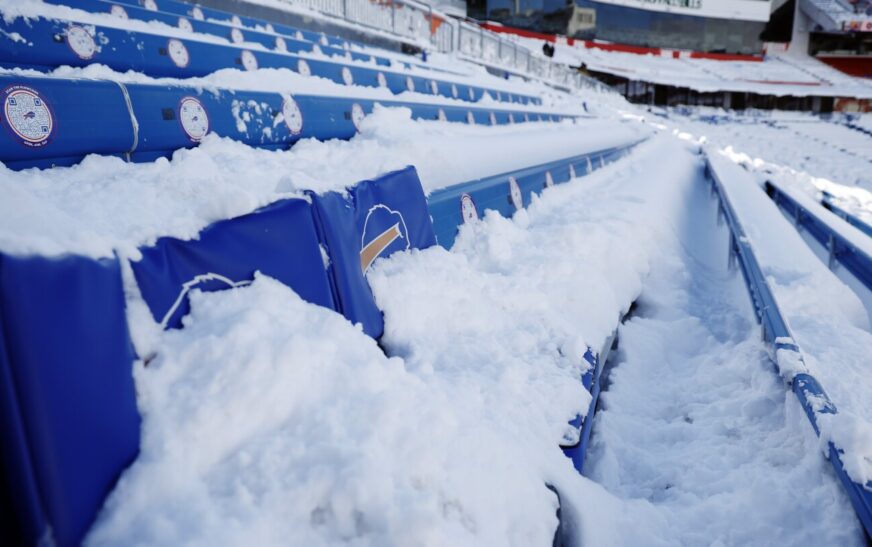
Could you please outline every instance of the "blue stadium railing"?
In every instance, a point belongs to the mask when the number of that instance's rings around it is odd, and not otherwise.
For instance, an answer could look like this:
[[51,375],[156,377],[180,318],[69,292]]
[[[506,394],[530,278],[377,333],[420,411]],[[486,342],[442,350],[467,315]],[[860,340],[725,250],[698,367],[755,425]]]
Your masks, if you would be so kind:
[[285,41],[286,51],[257,51],[231,44],[220,44],[127,30],[108,26],[81,25],[67,21],[43,18],[33,19],[17,18],[10,22],[0,19],[0,66],[30,68],[46,71],[62,66],[84,67],[98,62],[120,72],[131,70],[155,77],[189,78],[205,76],[221,69],[233,68],[249,70],[260,68],[283,68],[328,79],[340,84],[388,88],[395,94],[411,91],[475,102],[487,93],[508,103],[541,104],[540,100],[526,95],[504,94],[492,89],[438,79],[438,73],[431,78],[416,74],[398,72],[390,69],[343,62],[339,60],[298,55],[312,50],[313,45],[303,41]]
[[[372,111],[376,100],[355,98],[281,94],[274,92],[215,90],[145,84],[125,84],[108,81],[46,77],[22,77],[0,74],[0,97],[8,107],[0,123],[8,130],[0,132],[0,160],[12,169],[72,165],[90,153],[114,155],[133,161],[147,161],[171,155],[176,149],[193,147],[208,134],[214,133],[258,147],[278,149],[288,147],[301,138],[332,139],[349,139],[356,133],[363,118]],[[491,107],[425,104],[406,101],[377,101],[384,106],[402,106],[411,109],[413,118],[493,125],[527,121],[556,121],[573,117],[533,111],[521,112]]]
[[[757,258],[752,244],[736,213],[722,179],[723,175],[707,156],[707,174],[712,185],[712,189],[719,201],[719,213],[725,217],[730,231],[730,254],[735,258],[746,284],[756,316],[762,327],[763,337],[768,346],[777,370],[785,377],[799,401],[816,434],[821,436],[820,416],[837,414],[838,410],[816,378],[801,370],[806,370],[802,352],[787,324]],[[847,494],[866,533],[872,536],[872,480],[865,485],[856,483],[848,476],[841,456],[843,452],[830,441],[826,443],[826,454]],[[781,359],[792,364],[795,370],[798,364],[801,371],[791,376],[792,372],[783,371],[778,367]],[[755,184],[749,179],[747,184]]]
[[[810,211],[771,181],[766,181],[765,188],[767,195],[788,215],[793,219],[797,228],[805,231],[826,249],[828,253],[828,265],[831,269],[840,264],[872,291],[872,257],[856,245],[847,237],[826,223],[817,213]],[[830,213],[823,211],[826,215]],[[836,221],[842,223],[841,219]],[[852,229],[846,225],[845,228]]]
[[821,200],[821,205],[835,214],[851,225],[858,229],[872,238],[872,225],[871,225],[855,215],[838,206],[830,194],[824,191]]
[[614,161],[627,154],[638,141],[624,146],[601,149],[570,158],[559,160],[456,185],[435,191],[428,199],[437,239],[440,245],[448,248],[452,246],[459,226],[466,222],[477,219],[481,210],[492,209],[504,216],[509,216],[530,202],[531,195],[540,193],[543,188],[559,183],[566,182],[577,176],[583,175]]

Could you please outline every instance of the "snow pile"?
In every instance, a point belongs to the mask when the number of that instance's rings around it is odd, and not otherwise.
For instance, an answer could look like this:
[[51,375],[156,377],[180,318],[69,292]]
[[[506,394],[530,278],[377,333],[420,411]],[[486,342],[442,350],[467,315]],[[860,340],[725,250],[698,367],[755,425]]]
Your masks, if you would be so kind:
[[548,543],[556,525],[556,499],[536,473],[530,473],[528,460],[540,446],[519,447],[507,432],[492,429],[465,397],[455,397],[405,370],[402,360],[385,358],[376,344],[334,312],[302,302],[288,287],[260,275],[250,287],[218,293],[192,293],[192,311],[183,330],[166,332],[156,359],[146,368],[137,368],[137,383],[144,420],[141,454],[108,501],[103,516],[87,541],[91,544],[159,545],[178,544],[219,545],[259,544],[317,545],[347,541],[376,545],[468,545],[474,537],[479,544],[526,545]]
[[[727,152],[733,160],[757,172],[760,179],[771,177],[800,190],[816,201],[824,191],[833,197],[835,204],[858,217],[872,222],[872,180],[869,176],[868,154],[857,153],[869,147],[870,138],[861,132],[853,131],[808,114],[793,112],[749,112],[744,114],[709,108],[682,108],[668,110],[668,120],[657,119],[658,123],[692,134],[697,139],[719,147]],[[809,142],[808,132],[819,136],[817,142]],[[793,131],[801,127],[802,132]]]
[[862,483],[872,480],[872,446],[865,441],[872,433],[872,386],[868,381],[868,367],[872,336],[867,312],[857,295],[830,272],[803,240],[790,221],[779,214],[777,207],[764,193],[749,174],[726,158],[712,154],[719,171],[725,173],[722,179],[735,209],[754,247],[757,257],[797,343],[802,348],[809,371],[822,385],[839,411],[832,421],[847,420],[845,424],[828,426],[829,437],[824,436],[823,440],[832,440],[847,453],[847,460],[855,463],[845,468],[853,480]]
[[[386,311],[386,347],[401,358],[384,358],[375,343],[335,313],[303,303],[288,289],[260,275],[250,287],[192,296],[192,311],[183,330],[165,332],[157,344],[157,359],[135,371],[143,420],[142,452],[112,495],[89,539],[91,544],[322,544],[349,541],[363,545],[549,545],[556,526],[557,497],[544,485],[553,484],[560,492],[567,517],[581,522],[580,537],[586,541],[636,543],[660,525],[644,505],[620,502],[577,474],[557,446],[569,419],[586,408],[588,396],[579,382],[585,345],[600,343],[635,297],[661,240],[672,236],[667,213],[682,204],[678,198],[699,172],[699,161],[666,137],[639,150],[636,162],[622,162],[575,182],[547,190],[542,199],[510,221],[491,214],[481,224],[462,231],[454,254],[437,247],[376,262],[371,277],[380,304]],[[677,159],[665,165],[658,159],[670,153]]]
[[431,190],[507,170],[516,169],[632,141],[644,136],[643,129],[608,121],[582,120],[557,124],[534,122],[524,124],[489,127],[433,121],[412,120],[410,110],[378,108],[363,123],[361,133],[349,141],[305,139],[285,151],[266,151],[210,134],[197,148],[177,151],[171,159],[133,165],[118,158],[93,155],[70,168],[12,171],[0,165],[0,193],[8,198],[0,201],[0,248],[5,252],[53,255],[68,252],[107,257],[115,250],[137,257],[137,246],[149,244],[162,235],[193,239],[208,223],[246,213],[281,198],[300,194],[307,188],[318,192],[341,190],[362,180],[411,164],[416,165],[426,189]]
[[717,227],[715,203],[705,185],[699,184],[683,210],[674,219],[680,241],[665,247],[646,281],[634,315],[622,328],[619,350],[594,426],[588,475],[622,498],[648,500],[669,523],[671,545],[800,545],[812,536],[823,545],[863,545],[863,536],[848,501],[817,448],[817,440],[797,401],[774,372],[759,334],[740,273],[726,269],[728,238],[725,227]]

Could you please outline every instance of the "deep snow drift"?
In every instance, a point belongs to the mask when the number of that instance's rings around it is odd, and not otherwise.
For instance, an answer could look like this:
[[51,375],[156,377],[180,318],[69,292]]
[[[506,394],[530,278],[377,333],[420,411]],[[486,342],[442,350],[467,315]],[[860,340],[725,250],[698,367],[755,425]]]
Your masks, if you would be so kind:
[[[376,262],[369,277],[386,320],[385,358],[374,342],[335,313],[303,303],[288,289],[263,276],[246,288],[192,296],[192,311],[183,330],[163,333],[155,360],[135,371],[144,421],[142,453],[114,491],[89,538],[90,544],[325,544],[343,541],[361,545],[550,545],[556,524],[557,498],[545,485],[557,487],[575,540],[588,545],[670,544],[695,538],[701,519],[710,521],[704,537],[729,542],[745,529],[763,543],[799,540],[791,527],[761,527],[762,515],[793,515],[828,544],[860,541],[851,510],[797,418],[780,407],[784,396],[753,341],[744,342],[728,370],[718,365],[728,343],[705,339],[692,343],[686,333],[706,335],[706,325],[673,317],[690,299],[680,286],[690,275],[677,273],[692,227],[679,221],[701,183],[701,161],[674,138],[664,136],[642,146],[629,158],[583,179],[550,189],[512,220],[488,213],[480,224],[464,227],[452,253],[437,247]],[[736,458],[698,461],[675,449],[671,461],[637,452],[640,463],[675,478],[677,461],[687,468],[686,482],[712,498],[693,519],[686,503],[668,506],[616,489],[611,493],[575,472],[558,447],[567,421],[589,401],[578,379],[585,347],[599,346],[645,285],[657,292],[664,277],[679,277],[658,298],[679,325],[684,342],[674,355],[699,369],[681,384],[688,389],[711,387],[720,378],[751,389],[746,399],[737,393],[721,410],[740,413],[714,429],[722,434],[746,424],[751,430],[737,453],[760,451],[770,456],[749,459],[735,472]],[[727,316],[722,335],[735,342],[754,336],[748,311]],[[746,486],[748,477],[766,477],[775,485],[801,481],[774,500]],[[676,400],[656,361],[644,365],[660,385],[635,385]],[[733,518],[703,517],[721,498],[743,507]],[[706,468],[727,477],[718,492],[702,489]],[[624,446],[643,440],[627,437]]]
[[210,134],[197,148],[177,151],[170,160],[161,159],[151,163],[127,163],[119,158],[91,155],[78,165],[63,169],[11,171],[0,164],[0,192],[9,198],[0,201],[0,247],[7,252],[53,254],[71,252],[94,256],[109,256],[115,250],[137,257],[136,247],[153,243],[156,238],[167,235],[189,240],[211,222],[242,215],[281,198],[301,194],[303,190],[341,190],[358,182],[414,164],[427,191],[478,178],[633,141],[651,132],[643,126],[606,120],[585,119],[563,123],[538,122],[492,127],[413,119],[407,108],[378,108],[362,122],[361,133],[349,141],[304,139],[285,151],[260,150]]
[[665,251],[647,279],[635,313],[620,330],[620,349],[594,425],[588,475],[622,498],[647,500],[670,524],[666,543],[676,545],[800,545],[812,536],[825,545],[863,545],[862,532],[828,463],[821,457],[816,438],[793,394],[785,390],[762,343],[740,272],[727,270],[727,228],[716,226],[716,202],[704,184],[698,184],[682,213],[673,220],[682,245]]

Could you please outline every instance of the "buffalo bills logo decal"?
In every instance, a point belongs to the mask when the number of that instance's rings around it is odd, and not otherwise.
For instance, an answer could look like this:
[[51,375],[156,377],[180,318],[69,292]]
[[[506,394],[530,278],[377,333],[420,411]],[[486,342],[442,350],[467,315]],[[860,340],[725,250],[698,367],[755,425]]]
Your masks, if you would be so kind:
[[286,96],[283,98],[282,111],[284,121],[293,135],[297,135],[301,133],[303,126],[303,118],[301,110],[295,100],[291,96]]
[[208,134],[210,127],[208,115],[205,108],[199,100],[193,97],[188,96],[183,98],[180,102],[179,107],[179,120],[183,130],[192,142],[198,142]]
[[461,217],[464,224],[467,224],[475,221],[479,219],[479,215],[473,198],[468,193],[463,193],[460,197],[460,205]]
[[509,200],[516,210],[519,210],[523,208],[523,199],[522,192],[518,183],[515,177],[510,176],[508,180],[509,186]]
[[173,63],[180,68],[186,68],[190,60],[189,53],[184,43],[177,39],[171,39],[168,41],[167,48],[168,54]]
[[351,115],[351,119],[357,132],[361,131],[360,130],[360,126],[362,122],[365,117],[365,113],[362,107],[357,102],[352,105]]
[[368,211],[364,224],[361,240],[360,262],[362,271],[366,272],[378,256],[388,256],[394,252],[409,249],[410,245],[408,230],[402,214],[382,204],[377,204]]
[[36,90],[23,86],[10,86],[4,90],[4,119],[8,127],[23,145],[34,147],[40,147],[47,144],[54,131],[54,119],[51,110]]
[[96,43],[90,33],[83,27],[77,25],[73,25],[66,29],[66,39],[67,43],[73,52],[82,60],[88,60],[94,57],[97,51]]

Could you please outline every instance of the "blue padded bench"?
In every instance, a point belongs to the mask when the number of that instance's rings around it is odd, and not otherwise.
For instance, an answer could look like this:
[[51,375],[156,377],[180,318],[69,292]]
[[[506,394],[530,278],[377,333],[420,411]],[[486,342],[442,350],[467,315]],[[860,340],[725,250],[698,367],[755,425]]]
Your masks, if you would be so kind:
[[[0,131],[0,160],[13,169],[73,164],[89,153],[120,156],[133,161],[146,161],[168,156],[176,149],[195,146],[207,133],[216,133],[254,146],[275,149],[288,147],[301,138],[312,137],[320,140],[352,138],[366,114],[372,112],[374,100],[302,95],[293,96],[269,92],[241,91],[209,91],[185,87],[120,83],[95,80],[22,77],[0,74],[0,100],[9,114],[0,121],[7,131]],[[407,106],[416,119],[467,121],[471,118],[482,123],[509,123],[510,113],[499,109],[450,105],[441,106],[399,101],[379,101],[385,106]],[[526,118],[556,121],[566,117],[529,111]]]

